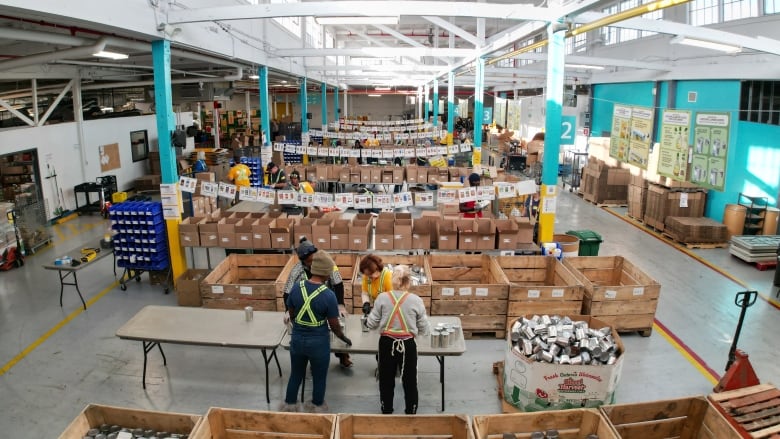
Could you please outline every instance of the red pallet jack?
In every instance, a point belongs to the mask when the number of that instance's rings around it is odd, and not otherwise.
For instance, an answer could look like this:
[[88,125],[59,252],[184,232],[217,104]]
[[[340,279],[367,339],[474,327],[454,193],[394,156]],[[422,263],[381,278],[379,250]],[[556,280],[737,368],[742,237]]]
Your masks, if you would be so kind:
[[20,237],[19,230],[16,223],[16,213],[13,209],[7,211],[7,219],[14,227],[16,242],[16,247],[8,247],[0,256],[0,271],[8,271],[14,268],[20,267],[24,265],[25,250],[24,249],[23,242]]
[[741,350],[737,349],[737,345],[747,308],[753,305],[756,301],[758,295],[756,291],[745,291],[738,292],[735,298],[735,304],[741,308],[740,314],[734,338],[729,353],[729,357],[726,366],[726,372],[720,380],[714,389],[716,393],[758,385],[760,382],[750,362],[747,354]]

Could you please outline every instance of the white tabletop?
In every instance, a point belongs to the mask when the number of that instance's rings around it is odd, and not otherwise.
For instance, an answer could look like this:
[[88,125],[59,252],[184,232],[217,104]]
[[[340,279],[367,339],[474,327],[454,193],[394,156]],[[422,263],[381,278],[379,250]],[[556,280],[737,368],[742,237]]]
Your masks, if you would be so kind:
[[[332,336],[331,347],[332,352],[340,352],[360,354],[372,354],[378,352],[379,330],[362,331],[361,322],[361,315],[351,314],[346,317],[346,335],[353,343],[350,348],[342,341]],[[460,319],[456,317],[446,316],[429,316],[430,323],[433,328],[439,323],[458,325],[455,335],[448,347],[431,348],[430,335],[416,337],[418,355],[425,356],[458,356],[466,352],[466,346],[462,331]],[[281,344],[284,348],[289,348],[289,334],[286,334]]]
[[119,338],[133,340],[167,343],[246,348],[274,348],[279,345],[286,331],[282,312],[254,311],[253,320],[246,322],[244,310],[230,310],[151,305],[145,307],[115,332]]

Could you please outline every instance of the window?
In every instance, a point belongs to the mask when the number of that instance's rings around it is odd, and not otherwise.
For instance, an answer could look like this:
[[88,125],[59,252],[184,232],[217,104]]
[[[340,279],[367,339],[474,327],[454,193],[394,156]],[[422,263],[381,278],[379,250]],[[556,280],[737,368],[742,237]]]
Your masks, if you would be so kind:
[[[698,26],[746,18],[759,16],[759,7],[758,0],[693,0],[689,5],[689,24]],[[765,3],[765,11],[770,4],[772,8],[776,7],[772,3],[778,0],[768,0]]]
[[738,19],[758,16],[758,4],[757,0],[723,0],[723,21],[737,20]]
[[[610,26],[605,27],[601,28],[601,34],[603,41],[603,45],[610,45],[618,43],[618,28]],[[611,7],[603,9],[602,12],[608,15],[612,15],[618,13],[618,6],[616,5],[611,6]]]
[[148,157],[148,143],[147,130],[140,130],[131,132],[130,133],[130,140],[132,161],[135,162],[147,159]]
[[764,7],[764,13],[765,15],[774,14],[780,12],[780,0],[765,0],[763,1]]
[[315,48],[323,48],[323,37],[322,26],[315,21],[314,17],[306,17],[306,40],[307,46]]
[[[300,37],[301,31],[301,26],[300,17],[282,17],[278,18],[273,18],[273,20],[282,26],[289,31],[295,36]],[[299,0],[270,0],[270,3],[297,3]]]
[[740,120],[775,125],[780,125],[780,81],[743,81],[741,90],[740,111],[739,116]]
[[[663,10],[656,10],[651,12],[646,13],[641,16],[642,18],[650,20],[663,20]],[[648,37],[657,34],[656,32],[648,31],[640,31],[640,37]],[[641,4],[648,4],[656,0],[644,0]]]

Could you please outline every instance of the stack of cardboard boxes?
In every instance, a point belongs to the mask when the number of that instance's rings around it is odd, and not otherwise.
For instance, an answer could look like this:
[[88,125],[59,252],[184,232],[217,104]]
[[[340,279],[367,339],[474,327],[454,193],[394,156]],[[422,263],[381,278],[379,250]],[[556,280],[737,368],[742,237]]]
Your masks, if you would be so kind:
[[599,204],[627,204],[628,196],[628,186],[630,182],[630,170],[608,166],[604,162],[593,157],[589,157],[588,164],[583,168],[582,183],[580,189],[583,194],[583,198],[587,201]]
[[627,214],[631,217],[640,220],[642,220],[644,214],[647,197],[648,181],[640,175],[632,175],[630,177],[630,183],[628,187],[628,209]]
[[667,217],[693,217],[695,218],[703,216],[706,199],[706,192],[701,189],[675,189],[655,184],[650,184],[647,191],[647,198],[645,210],[643,217],[645,224],[658,230],[663,231],[665,227],[665,221]]

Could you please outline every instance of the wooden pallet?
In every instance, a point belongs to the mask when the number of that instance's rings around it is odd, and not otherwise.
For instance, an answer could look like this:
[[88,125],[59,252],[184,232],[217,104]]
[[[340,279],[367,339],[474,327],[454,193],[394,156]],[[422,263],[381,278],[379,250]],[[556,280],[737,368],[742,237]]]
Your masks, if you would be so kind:
[[681,241],[674,236],[666,232],[662,232],[662,236],[669,239],[682,246],[684,246],[689,249],[705,249],[726,248],[729,244],[728,242],[710,243],[699,243],[685,242]]
[[504,361],[500,361],[493,363],[492,367],[492,371],[496,378],[497,386],[497,395],[499,400],[501,404],[501,413],[505,414],[518,413],[523,412],[507,402],[504,397],[503,377],[504,375]]
[[483,330],[475,329],[469,330],[463,329],[464,339],[484,339],[488,338],[505,339],[506,330],[495,330],[489,329]]
[[780,391],[775,386],[768,384],[760,384],[760,385],[708,395],[713,404],[737,430],[745,438],[772,438],[780,436]]
[[635,217],[627,213],[626,216],[639,223],[644,224],[644,222],[643,218],[641,218]]
[[604,208],[623,207],[628,207],[628,203],[593,203],[598,207]]
[[653,328],[651,326],[650,328],[640,329],[617,329],[617,332],[621,334],[637,332],[643,337],[647,337],[651,336]]

